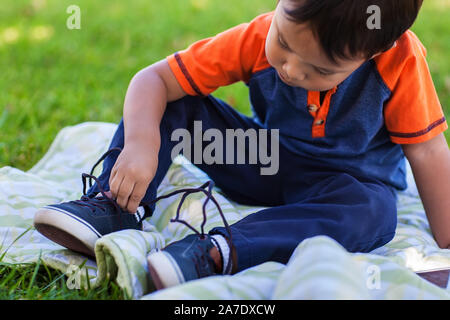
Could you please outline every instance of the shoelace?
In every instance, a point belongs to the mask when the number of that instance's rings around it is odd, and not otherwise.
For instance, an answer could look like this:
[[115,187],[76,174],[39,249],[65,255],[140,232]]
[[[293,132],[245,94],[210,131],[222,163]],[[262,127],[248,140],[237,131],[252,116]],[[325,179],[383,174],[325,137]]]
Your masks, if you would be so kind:
[[[223,271],[227,274],[231,273],[232,263],[232,234],[228,223],[218,202],[212,194],[214,183],[211,179],[199,187],[193,188],[183,188],[158,197],[153,200],[149,204],[155,203],[160,200],[184,192],[177,207],[175,218],[171,219],[170,222],[177,222],[183,224],[192,230],[198,235],[200,239],[206,239],[206,234],[204,231],[204,227],[207,221],[206,208],[207,203],[211,200],[216,206],[226,229],[228,234],[228,238],[227,241],[230,247],[228,261],[227,265]],[[202,192],[207,196],[202,207],[203,220],[200,228],[201,232],[195,229],[194,227],[184,220],[180,219],[180,213],[182,205],[189,194]],[[197,256],[194,260],[194,264],[199,275],[200,268],[198,264],[204,262],[205,257],[203,255]],[[219,246],[217,247],[223,262],[223,254]]]
[[194,264],[195,269],[199,277],[203,277],[204,275],[204,268],[207,267],[212,264],[214,265],[214,263],[213,259],[209,256],[202,254],[202,249],[200,245],[197,245],[197,251],[194,252],[194,255],[191,260]]
[[[229,273],[232,265],[232,250],[231,246],[232,242],[232,234],[228,223],[218,202],[212,194],[215,183],[210,179],[199,187],[193,188],[183,188],[155,198],[155,199],[148,203],[149,206],[163,199],[168,198],[180,193],[184,193],[181,198],[177,208],[175,218],[170,220],[170,222],[177,222],[183,224],[195,232],[201,239],[205,239],[206,235],[204,231],[204,227],[207,221],[206,208],[207,203],[211,200],[216,206],[226,229],[228,234],[228,242],[230,246],[228,263],[225,269],[225,273]],[[119,221],[122,210],[114,200],[107,196],[105,191],[102,187],[98,178],[93,175],[95,168],[110,154],[115,151],[121,152],[123,150],[118,147],[114,147],[105,152],[93,166],[91,170],[90,174],[82,173],[83,190],[83,194],[80,200],[72,201],[83,206],[87,206],[94,209],[97,207],[102,210],[103,209],[100,203],[105,202],[111,203],[115,208]],[[203,220],[200,228],[201,232],[200,232],[187,222],[179,218],[182,205],[189,194],[202,192],[207,196],[203,203],[202,210]],[[89,187],[92,187],[92,179],[96,182],[102,197],[97,197],[93,198],[86,195],[86,180],[89,179]],[[145,219],[144,215],[140,217],[139,224]],[[220,246],[217,246],[220,254],[223,257]],[[94,202],[94,198],[98,203]]]
[[[87,207],[94,210],[98,209],[104,211],[105,211],[101,204],[106,202],[113,205],[119,219],[120,226],[122,227],[122,223],[120,219],[120,215],[122,211],[115,201],[108,197],[105,191],[102,187],[100,182],[97,177],[94,176],[93,173],[98,164],[102,161],[111,153],[115,151],[121,151],[121,148],[111,148],[101,156],[101,157],[94,165],[91,170],[90,174],[82,173],[83,194],[79,200],[70,201],[70,202],[83,206]],[[96,182],[100,192],[103,195],[100,197],[89,197],[86,192],[86,181],[89,177],[89,186],[92,187],[92,179]]]

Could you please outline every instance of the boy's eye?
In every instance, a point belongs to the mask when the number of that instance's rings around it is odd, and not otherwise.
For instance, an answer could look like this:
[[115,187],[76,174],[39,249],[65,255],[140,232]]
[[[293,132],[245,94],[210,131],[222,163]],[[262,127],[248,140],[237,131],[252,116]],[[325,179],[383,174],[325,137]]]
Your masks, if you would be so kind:
[[286,49],[288,49],[287,45],[283,43],[280,37],[278,37],[278,41],[281,46],[282,47]]
[[325,76],[329,76],[333,74],[333,73],[323,71],[319,69],[316,69],[316,70],[320,75]]

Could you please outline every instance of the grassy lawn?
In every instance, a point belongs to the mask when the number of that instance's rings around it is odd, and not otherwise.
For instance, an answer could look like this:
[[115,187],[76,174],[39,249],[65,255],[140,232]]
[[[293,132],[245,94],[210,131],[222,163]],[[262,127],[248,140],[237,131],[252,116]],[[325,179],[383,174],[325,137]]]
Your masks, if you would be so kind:
[[69,289],[66,283],[67,279],[66,275],[53,269],[51,269],[40,263],[35,264],[11,265],[0,262],[0,300],[20,299],[65,300],[79,300],[83,299],[90,300],[124,299],[126,295],[115,283],[111,282],[105,283],[97,288],[91,288],[76,290]]
[[[258,14],[272,10],[275,6],[276,0],[183,0],[179,1],[169,0],[150,1],[146,0],[98,0],[94,1],[84,0],[14,0],[0,6],[0,112],[0,167],[11,166],[24,170],[31,168],[45,153],[58,132],[64,127],[87,121],[119,122],[122,116],[123,100],[129,81],[137,71],[190,44],[196,40],[213,35],[239,23],[248,21]],[[21,266],[10,266],[2,263],[0,258],[0,299],[91,299],[124,298],[123,293],[113,284],[109,283],[95,290],[85,291],[67,290],[62,275],[41,265]],[[413,29],[428,49],[428,59],[433,78],[447,118],[450,114],[450,23],[450,0],[427,0]],[[219,89],[215,94],[245,113],[250,113],[246,87],[242,84],[235,84],[228,87]],[[66,7],[76,3],[81,9],[81,30],[66,29]],[[447,129],[446,136],[450,142],[450,135]]]

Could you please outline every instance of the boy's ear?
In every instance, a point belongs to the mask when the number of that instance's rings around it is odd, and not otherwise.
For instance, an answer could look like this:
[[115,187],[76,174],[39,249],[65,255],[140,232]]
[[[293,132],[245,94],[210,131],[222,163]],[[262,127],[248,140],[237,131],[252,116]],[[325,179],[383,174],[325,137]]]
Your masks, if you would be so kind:
[[378,53],[373,55],[371,58],[372,59],[381,54],[391,49],[396,47],[397,45],[397,41],[395,41],[393,45],[388,49],[384,50],[386,51],[380,52]]

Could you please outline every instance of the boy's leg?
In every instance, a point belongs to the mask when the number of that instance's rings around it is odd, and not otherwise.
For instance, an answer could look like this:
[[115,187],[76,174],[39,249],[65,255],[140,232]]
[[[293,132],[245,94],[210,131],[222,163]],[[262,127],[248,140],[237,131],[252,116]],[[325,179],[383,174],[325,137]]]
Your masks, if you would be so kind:
[[[327,235],[334,239],[350,251],[367,252],[386,243],[393,238],[396,226],[396,198],[393,189],[376,180],[362,177],[357,177],[345,172],[338,172],[318,159],[308,160],[292,153],[280,144],[279,149],[280,172],[273,176],[260,176],[259,166],[232,165],[200,166],[228,195],[234,194],[242,202],[264,205],[270,207],[252,214],[231,226],[231,238],[225,227],[213,228],[207,237],[220,241],[213,235],[223,235],[231,246],[234,273],[267,261],[277,261],[286,263],[297,246],[304,239],[318,235]],[[171,244],[162,251],[149,256],[149,270],[158,287],[162,288],[200,277],[213,274],[211,241],[202,241],[197,235],[191,235],[182,240]],[[193,264],[182,257],[203,256],[210,261],[205,269],[196,270],[205,264],[198,262]],[[198,252],[186,253],[187,248],[203,248]],[[213,243],[220,248],[220,257],[227,256],[219,243]],[[228,265],[224,262],[223,269]]]
[[[230,226],[233,244],[236,249],[237,261],[235,261],[234,273],[267,261],[276,261],[286,264],[297,245],[304,239],[319,235],[325,235],[334,239],[350,252],[367,252],[385,244],[393,238],[397,222],[396,199],[394,191],[380,182],[370,179],[358,178],[344,172],[318,172],[310,171],[306,165],[304,174],[292,167],[290,176],[285,175],[285,199],[287,204],[265,209],[252,214]],[[210,231],[210,235],[219,233],[229,239],[229,235],[223,226]],[[296,179],[294,172],[302,179]]]
[[[170,244],[161,251],[149,255],[147,259],[149,271],[157,289],[165,288],[218,273],[235,273],[268,261],[287,263],[298,244],[307,238],[319,235],[326,235],[336,240],[347,250],[353,252],[367,252],[383,245],[392,239],[395,233],[397,217],[395,190],[376,180],[354,176],[344,172],[340,172],[321,166],[319,160],[307,161],[291,154],[284,149],[281,156],[283,184],[280,189],[285,204],[267,208],[249,215],[228,228],[224,227],[213,228],[205,238],[192,234],[181,240]],[[266,185],[267,190],[272,190],[270,185]]]
[[[225,148],[226,129],[240,129],[244,130],[251,129],[257,130],[262,128],[250,118],[241,114],[219,99],[209,96],[203,98],[187,96],[181,99],[168,104],[160,125],[161,143],[158,159],[158,166],[155,176],[151,182],[144,197],[140,204],[145,206],[156,197],[157,189],[168,170],[172,162],[171,156],[172,150],[179,142],[171,139],[172,134],[175,130],[180,128],[188,130],[194,143],[194,121],[201,121],[202,133],[209,129],[215,129],[220,131],[224,139],[223,146]],[[229,164],[225,164],[225,149],[223,152],[224,164],[215,164],[193,163],[199,168],[205,172],[215,183],[225,193],[233,200],[250,205],[274,205],[281,204],[280,183],[279,173],[272,175],[261,175],[260,170],[262,166],[258,164],[248,164],[249,154],[248,148],[238,150],[237,142],[234,147],[235,162]],[[103,161],[103,171],[98,178],[104,190],[109,190],[109,179],[111,171],[120,152],[113,152]],[[109,149],[116,147],[124,148],[124,127],[122,119],[110,143]],[[245,158],[247,164],[236,164],[237,152],[246,152]],[[87,194],[98,193],[99,189],[96,183],[88,190]],[[148,206],[151,213],[154,209],[154,204]],[[268,143],[268,155],[270,155],[270,143]],[[202,151],[209,142],[203,144]],[[269,131],[267,141],[271,139]],[[191,148],[193,154],[194,148],[192,144]],[[268,184],[272,187],[267,188]]]

